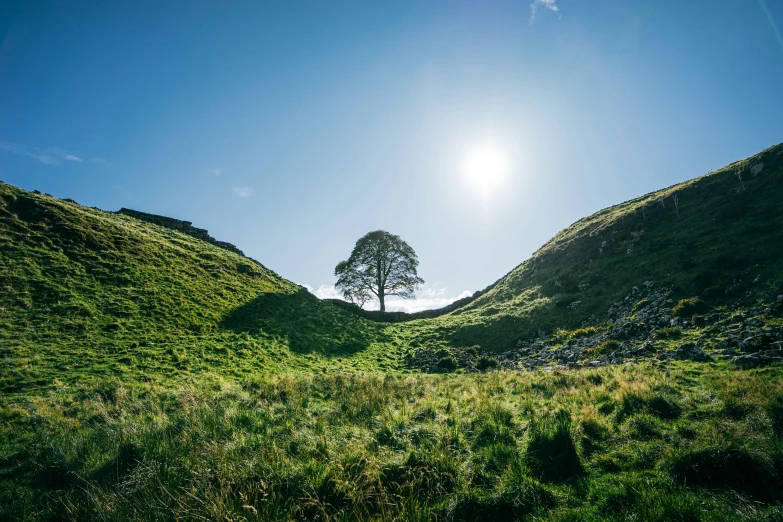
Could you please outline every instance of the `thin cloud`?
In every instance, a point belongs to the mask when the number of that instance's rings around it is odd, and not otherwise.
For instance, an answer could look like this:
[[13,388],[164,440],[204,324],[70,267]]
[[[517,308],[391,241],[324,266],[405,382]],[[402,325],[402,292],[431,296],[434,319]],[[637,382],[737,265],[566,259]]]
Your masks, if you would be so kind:
[[343,299],[342,294],[336,289],[334,285],[322,285],[315,289],[311,286],[306,284],[302,285],[310,292],[320,299]]
[[251,198],[254,194],[254,189],[250,187],[246,186],[234,186],[233,191],[238,197],[243,198]]
[[774,19],[766,4],[765,0],[759,0],[760,7],[764,13],[781,48],[783,51],[783,37],[780,32]]
[[[63,149],[57,148],[44,148],[32,147],[12,142],[0,141],[0,151],[2,151],[26,157],[47,165],[59,165],[65,162],[83,163],[84,159]],[[107,162],[101,158],[91,158],[90,162],[107,164]]]
[[216,176],[220,176],[223,174],[223,170],[220,168],[215,168],[211,170],[211,173]]
[[532,25],[536,15],[539,7],[550,10],[556,13],[560,16],[559,9],[556,4],[556,0],[534,0],[530,5],[531,11],[530,24]]
[[[430,288],[419,291],[415,299],[407,300],[391,297],[385,301],[387,311],[400,311],[410,313],[426,310],[441,308],[450,304],[459,299],[471,296],[472,292],[466,290],[458,295],[454,296],[448,294],[447,288],[446,287],[435,289]],[[309,291],[320,299],[343,299],[342,294],[336,289],[334,285],[321,285],[315,289],[309,285],[302,285]],[[366,309],[373,310],[379,309],[379,304],[376,300],[375,302],[368,303]]]

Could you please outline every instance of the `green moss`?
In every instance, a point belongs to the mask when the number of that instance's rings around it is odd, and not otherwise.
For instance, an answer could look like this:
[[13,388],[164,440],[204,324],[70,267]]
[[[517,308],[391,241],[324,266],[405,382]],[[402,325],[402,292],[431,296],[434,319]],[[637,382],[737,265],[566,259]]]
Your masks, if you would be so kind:
[[598,345],[584,350],[584,354],[588,357],[597,357],[601,355],[612,353],[620,348],[620,344],[617,340],[609,339]]
[[690,317],[696,314],[703,313],[708,310],[708,306],[700,298],[683,298],[672,308],[673,315],[677,317]]

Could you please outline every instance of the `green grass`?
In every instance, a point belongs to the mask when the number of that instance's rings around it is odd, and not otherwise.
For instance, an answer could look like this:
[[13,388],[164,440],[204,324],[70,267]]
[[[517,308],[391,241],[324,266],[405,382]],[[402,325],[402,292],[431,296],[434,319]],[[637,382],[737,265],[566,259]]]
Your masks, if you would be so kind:
[[321,374],[269,376],[234,382],[215,377],[187,384],[165,386],[112,379],[77,385],[61,384],[42,394],[5,396],[0,411],[0,515],[17,519],[148,520],[203,517],[212,520],[483,520],[535,518],[541,520],[774,520],[783,515],[783,443],[780,428],[783,393],[782,367],[749,372],[681,363],[664,373],[646,364],[560,374],[493,372],[488,374],[431,376]]
[[115,377],[123,379],[151,379],[161,375],[218,371],[236,375],[346,365],[363,371],[396,364],[396,354],[387,348],[394,340],[382,333],[382,327],[315,298],[310,293],[250,259],[189,236],[119,214],[108,213],[0,184],[0,342],[13,367],[0,376],[0,391],[52,386],[55,379],[71,383],[94,377]]
[[[0,184],[0,520],[147,520],[197,518],[213,520],[780,520],[783,516],[783,366],[740,372],[722,361],[702,364],[645,358],[632,365],[587,370],[512,372],[502,354],[521,340],[544,339],[546,351],[600,337],[583,355],[598,358],[623,350],[623,341],[605,336],[614,326],[607,310],[622,304],[638,322],[651,302],[632,290],[648,281],[666,290],[667,307],[680,322],[656,326],[647,355],[701,340],[708,351],[747,315],[760,328],[783,329],[780,307],[759,312],[783,292],[783,145],[738,163],[765,166],[759,174],[738,179],[733,164],[715,173],[606,209],[574,224],[478,297],[446,311],[379,322],[380,317],[322,301],[258,263],[229,249],[155,224]],[[433,376],[406,365],[407,357],[420,349],[432,351]],[[479,372],[465,375],[464,360]]]
[[[0,376],[0,389],[50,387],[55,379],[74,382],[93,377],[152,379],[155,375],[221,373],[239,377],[264,372],[329,369],[407,371],[402,358],[417,346],[476,349],[485,353],[512,349],[517,341],[560,332],[577,339],[607,329],[607,309],[646,281],[672,289],[672,299],[681,300],[673,313],[688,316],[723,307],[747,307],[772,300],[783,291],[783,261],[778,245],[783,244],[783,144],[738,163],[765,165],[760,174],[737,179],[735,164],[708,175],[599,212],[572,225],[471,303],[440,316],[393,324],[375,322],[315,297],[251,259],[199,239],[121,214],[105,212],[0,184],[0,333],[14,368]],[[672,206],[676,194],[679,210]]]

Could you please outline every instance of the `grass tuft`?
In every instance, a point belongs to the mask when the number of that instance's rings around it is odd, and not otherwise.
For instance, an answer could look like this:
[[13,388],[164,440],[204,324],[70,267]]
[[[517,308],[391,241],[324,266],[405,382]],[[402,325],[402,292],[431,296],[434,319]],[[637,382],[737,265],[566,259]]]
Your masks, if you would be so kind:
[[532,423],[529,430],[529,441],[525,452],[526,462],[534,473],[543,481],[560,483],[581,475],[584,471],[571,430],[571,420],[567,414],[559,414],[554,417],[539,418]]

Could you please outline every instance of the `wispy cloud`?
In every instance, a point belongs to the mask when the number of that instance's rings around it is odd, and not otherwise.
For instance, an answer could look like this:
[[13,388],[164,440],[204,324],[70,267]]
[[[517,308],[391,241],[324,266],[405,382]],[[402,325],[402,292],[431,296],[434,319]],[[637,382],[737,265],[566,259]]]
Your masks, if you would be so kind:
[[[58,148],[44,148],[32,147],[12,142],[0,141],[0,151],[6,152],[23,156],[48,165],[59,165],[65,162],[83,163],[84,159],[66,150]],[[94,163],[109,164],[103,158],[92,158],[88,160]]]
[[[472,292],[467,290],[455,296],[449,294],[446,287],[440,288],[427,288],[417,292],[417,298],[408,300],[390,297],[385,301],[387,311],[400,311],[411,313],[420,311],[440,308],[446,306],[459,299],[472,295]],[[342,294],[332,285],[322,285],[317,288],[307,285],[302,285],[320,299],[342,299]],[[379,309],[379,304],[376,300],[365,307],[368,309],[375,310]]]
[[211,173],[216,176],[221,176],[223,173],[223,169],[221,168],[213,168],[212,170],[211,168]]
[[765,0],[759,0],[760,7],[766,16],[774,34],[782,50],[783,50],[783,37],[780,32],[774,19],[766,4]]
[[233,191],[238,197],[243,198],[251,198],[254,194],[254,189],[250,187],[246,186],[234,186]]
[[334,285],[322,285],[315,289],[311,286],[306,284],[302,285],[310,292],[320,299],[342,299],[343,297],[341,293],[336,289]]
[[530,4],[531,12],[530,23],[532,26],[539,7],[544,7],[542,8],[547,9],[559,14],[559,9],[556,4],[556,0],[535,0]]

